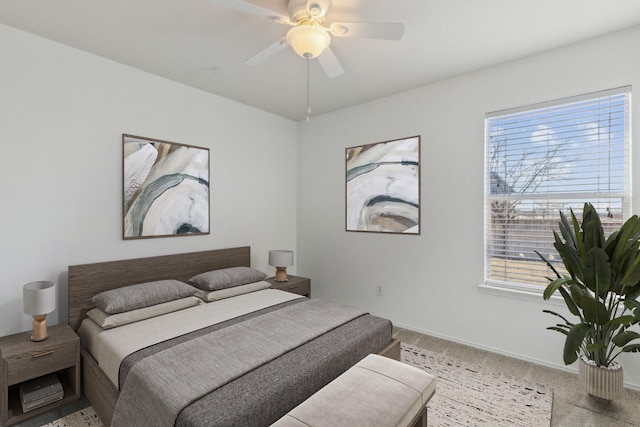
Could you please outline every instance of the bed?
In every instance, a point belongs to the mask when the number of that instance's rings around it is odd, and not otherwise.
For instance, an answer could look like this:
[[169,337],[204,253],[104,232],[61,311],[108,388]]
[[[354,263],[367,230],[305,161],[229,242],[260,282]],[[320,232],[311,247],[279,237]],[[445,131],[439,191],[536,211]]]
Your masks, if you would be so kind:
[[[197,396],[182,396],[186,404],[176,410],[175,419],[170,419],[170,425],[182,426],[213,425],[269,425],[370,353],[378,353],[398,360],[400,356],[399,342],[391,338],[391,322],[366,314],[353,314],[346,308],[272,289],[266,289],[220,301],[209,302],[180,312],[178,316],[186,316],[189,310],[198,311],[196,318],[201,318],[205,312],[222,313],[230,306],[240,306],[249,312],[233,318],[224,319],[206,328],[199,326],[193,331],[175,338],[176,345],[167,350],[169,340],[142,349],[128,356],[116,375],[102,369],[89,348],[94,348],[86,342],[81,349],[84,392],[105,425],[121,424],[122,417],[134,412],[142,413],[154,402],[137,402],[137,396],[151,394],[136,389],[136,385],[146,381],[160,381],[147,386],[158,389],[158,384],[173,383],[174,379],[158,378],[157,373],[183,369],[182,375],[208,371],[209,360],[201,355],[215,354],[216,363],[224,363],[222,339],[239,346],[265,341],[275,345],[261,343],[259,350],[241,351],[237,349],[228,351],[250,354],[245,371],[228,376],[210,390],[196,392]],[[250,247],[239,247],[206,251],[69,266],[69,324],[77,332],[88,312],[95,308],[91,298],[102,292],[142,283],[170,279],[186,282],[195,275],[209,271],[250,266]],[[288,334],[281,332],[282,340],[278,336],[277,327],[286,332],[288,318],[310,312],[312,316],[345,317],[343,323],[326,326],[327,330],[317,329],[312,338],[296,337],[287,345]],[[186,351],[194,360],[166,369],[157,367],[163,355],[177,353],[180,361]],[[164,315],[150,320],[157,326],[164,320],[167,325],[186,323],[167,319]],[[271,301],[268,306],[251,309],[257,299]],[[153,375],[147,375],[141,367],[149,363],[156,368]],[[210,348],[192,347],[187,351],[184,346],[200,345],[208,340]],[[309,325],[300,329],[316,328],[312,317]],[[131,400],[136,400],[136,405],[124,410]],[[233,357],[228,356],[231,367],[235,369]],[[334,309],[338,314],[327,315]],[[142,322],[133,328],[142,328]]]

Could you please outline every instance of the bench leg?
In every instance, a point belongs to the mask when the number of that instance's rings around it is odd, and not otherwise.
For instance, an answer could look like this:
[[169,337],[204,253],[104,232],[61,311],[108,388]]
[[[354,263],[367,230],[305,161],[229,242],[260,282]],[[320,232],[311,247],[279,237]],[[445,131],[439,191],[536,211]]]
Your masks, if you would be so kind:
[[410,425],[412,427],[427,427],[427,407],[425,406],[422,410],[416,417]]

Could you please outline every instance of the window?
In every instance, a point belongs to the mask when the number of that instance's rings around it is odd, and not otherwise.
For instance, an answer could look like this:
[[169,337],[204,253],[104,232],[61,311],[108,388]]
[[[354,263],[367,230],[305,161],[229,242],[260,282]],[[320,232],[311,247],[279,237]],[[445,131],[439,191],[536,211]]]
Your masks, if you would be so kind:
[[558,230],[559,210],[569,216],[569,208],[581,219],[584,202],[592,203],[599,213],[607,236],[627,219],[630,213],[629,122],[630,87],[617,89],[516,109],[487,114],[485,122],[485,286],[541,292],[553,273],[535,254],[536,250],[550,260],[559,271],[563,270],[561,260],[554,247],[553,230]]

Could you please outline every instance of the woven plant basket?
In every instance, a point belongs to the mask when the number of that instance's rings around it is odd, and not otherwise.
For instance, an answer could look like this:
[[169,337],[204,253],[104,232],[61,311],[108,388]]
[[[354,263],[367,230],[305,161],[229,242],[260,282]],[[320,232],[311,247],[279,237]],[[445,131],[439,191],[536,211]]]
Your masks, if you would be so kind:
[[623,389],[623,370],[621,365],[614,362],[614,366],[606,368],[600,367],[585,361],[581,356],[578,361],[579,363],[579,379],[584,388],[590,395],[607,400],[616,400],[622,398]]

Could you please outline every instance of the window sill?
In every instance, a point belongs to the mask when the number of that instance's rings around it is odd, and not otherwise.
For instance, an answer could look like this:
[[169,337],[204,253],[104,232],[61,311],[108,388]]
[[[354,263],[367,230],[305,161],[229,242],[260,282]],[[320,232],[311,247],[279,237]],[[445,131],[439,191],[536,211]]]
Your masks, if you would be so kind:
[[561,295],[555,293],[548,301],[544,301],[543,296],[544,287],[510,284],[499,282],[486,282],[478,285],[479,290],[484,293],[506,297],[515,298],[523,300],[547,303],[551,303],[555,305],[562,306],[566,305]]

